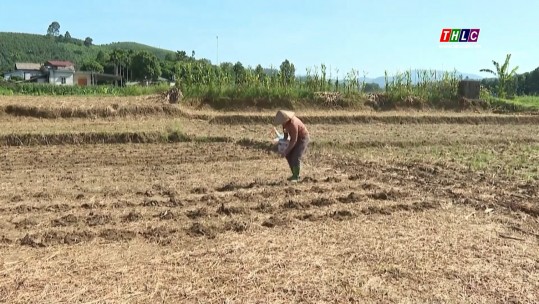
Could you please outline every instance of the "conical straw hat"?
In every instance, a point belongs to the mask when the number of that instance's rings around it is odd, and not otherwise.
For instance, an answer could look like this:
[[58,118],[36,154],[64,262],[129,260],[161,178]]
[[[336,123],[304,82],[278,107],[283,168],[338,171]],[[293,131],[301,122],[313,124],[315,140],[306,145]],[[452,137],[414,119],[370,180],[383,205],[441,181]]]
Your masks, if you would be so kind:
[[275,125],[281,125],[283,124],[295,116],[295,113],[290,111],[280,110],[279,110],[276,115],[274,121]]

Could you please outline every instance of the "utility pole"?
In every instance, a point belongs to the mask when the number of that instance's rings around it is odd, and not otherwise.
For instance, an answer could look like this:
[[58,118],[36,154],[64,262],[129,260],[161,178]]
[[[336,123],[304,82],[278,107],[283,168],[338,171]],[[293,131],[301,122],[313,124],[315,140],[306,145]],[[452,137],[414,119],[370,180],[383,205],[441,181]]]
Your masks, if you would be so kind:
[[219,49],[218,36],[216,36],[217,44],[217,58],[216,62],[217,60],[217,65],[219,65],[219,59],[218,55],[219,53]]

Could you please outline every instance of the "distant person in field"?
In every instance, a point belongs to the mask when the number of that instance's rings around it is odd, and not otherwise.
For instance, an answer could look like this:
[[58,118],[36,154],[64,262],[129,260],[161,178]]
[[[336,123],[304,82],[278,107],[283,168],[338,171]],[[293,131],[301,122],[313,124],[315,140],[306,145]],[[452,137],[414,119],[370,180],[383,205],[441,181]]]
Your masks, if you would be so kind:
[[288,180],[294,182],[300,181],[300,162],[307,149],[309,141],[309,133],[305,125],[300,119],[296,117],[294,112],[282,110],[279,110],[276,115],[274,121],[275,125],[282,125],[284,134],[284,140],[289,139],[288,147],[286,149],[281,155],[287,159],[292,175]]

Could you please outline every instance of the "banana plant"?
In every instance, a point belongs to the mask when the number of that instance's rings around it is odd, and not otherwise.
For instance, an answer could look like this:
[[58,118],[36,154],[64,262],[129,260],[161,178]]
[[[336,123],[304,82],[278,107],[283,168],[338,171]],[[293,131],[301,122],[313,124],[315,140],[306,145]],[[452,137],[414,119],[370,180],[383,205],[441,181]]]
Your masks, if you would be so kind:
[[499,63],[493,60],[492,61],[495,67],[495,71],[490,69],[481,69],[480,72],[486,72],[492,74],[497,77],[499,81],[497,91],[498,97],[505,98],[507,94],[506,86],[515,75],[518,68],[518,66],[514,68],[509,72],[508,71],[509,61],[512,54],[507,54],[504,64],[500,67]]

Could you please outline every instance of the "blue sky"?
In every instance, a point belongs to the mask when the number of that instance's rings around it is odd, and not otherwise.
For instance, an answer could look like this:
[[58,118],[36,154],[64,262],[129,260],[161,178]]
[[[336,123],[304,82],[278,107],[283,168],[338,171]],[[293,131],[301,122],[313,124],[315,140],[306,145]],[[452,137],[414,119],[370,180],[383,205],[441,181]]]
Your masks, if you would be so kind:
[[[59,21],[61,34],[68,30],[73,37],[82,38],[91,37],[96,45],[120,41],[133,41],[172,50],[185,50],[189,55],[193,49],[197,58],[205,57],[215,63],[218,55],[219,62],[227,61],[232,62],[241,61],[245,66],[261,64],[265,67],[278,66],[286,58],[295,65],[297,74],[304,74],[306,68],[324,63],[335,74],[338,68],[340,76],[354,69],[371,77],[383,76],[385,70],[391,73],[411,68],[453,70],[487,76],[478,69],[492,67],[492,60],[503,61],[507,53],[512,53],[511,66],[519,66],[519,72],[531,71],[539,66],[539,17],[539,1],[520,0],[504,1],[498,0],[480,1],[462,0],[446,1],[422,0],[395,1],[381,0],[375,1],[263,0],[183,0],[127,0],[43,1],[32,0],[28,1],[2,1],[0,31],[45,34],[48,26],[52,21]],[[480,28],[479,39],[475,48],[440,48],[439,38],[442,28]]]

